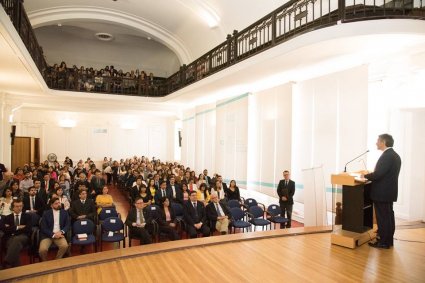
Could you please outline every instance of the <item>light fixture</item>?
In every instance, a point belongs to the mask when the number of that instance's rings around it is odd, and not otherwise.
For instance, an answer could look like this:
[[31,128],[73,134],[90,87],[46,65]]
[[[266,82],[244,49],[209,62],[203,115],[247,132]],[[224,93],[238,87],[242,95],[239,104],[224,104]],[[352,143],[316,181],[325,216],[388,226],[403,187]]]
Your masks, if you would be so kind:
[[71,119],[61,119],[59,122],[59,126],[63,128],[72,128],[76,126],[76,121]]

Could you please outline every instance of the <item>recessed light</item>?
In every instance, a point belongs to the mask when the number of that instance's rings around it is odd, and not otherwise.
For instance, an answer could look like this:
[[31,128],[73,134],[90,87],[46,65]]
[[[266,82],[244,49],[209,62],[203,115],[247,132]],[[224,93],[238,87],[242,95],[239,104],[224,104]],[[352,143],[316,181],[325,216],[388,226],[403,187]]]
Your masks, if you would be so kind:
[[113,35],[108,33],[100,32],[101,33],[97,33],[96,32],[95,37],[98,39],[102,41],[110,41],[114,39]]
[[60,23],[57,24],[59,28],[60,27],[63,25]]
[[148,36],[147,39],[149,40],[153,39],[152,38]]

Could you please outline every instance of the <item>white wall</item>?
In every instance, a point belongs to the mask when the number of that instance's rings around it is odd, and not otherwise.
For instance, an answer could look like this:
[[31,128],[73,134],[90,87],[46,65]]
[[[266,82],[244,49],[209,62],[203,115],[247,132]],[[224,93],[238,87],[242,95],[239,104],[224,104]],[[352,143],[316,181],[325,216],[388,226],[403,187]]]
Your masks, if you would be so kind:
[[[368,71],[366,65],[341,72],[298,83],[294,86],[293,103],[292,170],[292,175],[300,190],[296,193],[295,200],[304,204],[304,223],[308,226],[318,226],[327,224],[326,211],[333,208],[331,191],[330,174],[344,171],[345,163],[366,150],[367,138],[368,100]],[[347,171],[355,171],[364,164],[357,162],[347,166]]]
[[[64,160],[65,156],[69,156],[74,160],[84,159],[89,157],[93,160],[102,160],[105,156],[117,159],[143,155],[158,158],[162,160],[173,160],[173,146],[175,139],[173,133],[170,129],[174,128],[174,120],[168,117],[157,116],[150,114],[133,114],[129,115],[110,113],[85,113],[21,109],[16,112],[14,117],[17,128],[17,136],[24,136],[40,138],[41,144],[41,160],[45,159],[49,153],[54,153],[58,156],[58,160]],[[59,123],[63,119],[71,119],[77,121],[74,128],[62,128]],[[123,125],[129,126],[134,129],[122,129]],[[104,133],[98,130],[107,130]]]
[[234,179],[240,182],[245,182],[247,175],[246,166],[247,168],[247,155],[248,133],[248,93],[226,100],[218,101],[216,107],[216,139],[215,172],[223,176],[224,181]]

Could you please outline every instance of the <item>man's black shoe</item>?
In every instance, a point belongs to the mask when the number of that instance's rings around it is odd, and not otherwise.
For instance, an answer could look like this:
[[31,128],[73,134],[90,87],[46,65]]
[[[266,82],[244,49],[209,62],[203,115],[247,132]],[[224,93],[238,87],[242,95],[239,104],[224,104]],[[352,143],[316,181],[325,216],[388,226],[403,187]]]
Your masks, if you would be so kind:
[[383,244],[378,241],[373,243],[371,242],[369,242],[368,245],[374,248],[383,249],[389,249],[390,247],[389,245]]

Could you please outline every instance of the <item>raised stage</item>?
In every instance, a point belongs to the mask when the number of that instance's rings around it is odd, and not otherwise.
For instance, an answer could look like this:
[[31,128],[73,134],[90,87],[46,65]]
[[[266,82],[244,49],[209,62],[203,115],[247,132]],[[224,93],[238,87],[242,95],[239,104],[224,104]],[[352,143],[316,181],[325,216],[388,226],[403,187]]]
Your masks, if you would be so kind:
[[237,234],[154,244],[71,257],[55,261],[43,262],[0,271],[0,281],[11,280],[15,282],[129,282],[258,282],[354,282],[423,282],[425,275],[425,228],[397,230],[394,248],[387,250],[379,250],[363,245],[354,250],[342,247],[331,245],[330,227],[310,227]]

